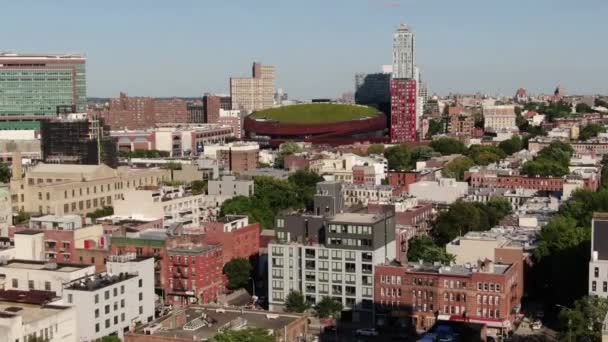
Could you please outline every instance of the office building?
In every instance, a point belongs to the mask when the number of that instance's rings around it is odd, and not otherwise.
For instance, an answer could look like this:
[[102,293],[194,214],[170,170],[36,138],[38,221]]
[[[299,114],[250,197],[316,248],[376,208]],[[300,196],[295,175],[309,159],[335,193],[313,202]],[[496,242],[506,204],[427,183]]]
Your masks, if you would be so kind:
[[232,110],[232,100],[230,96],[216,95],[208,94],[203,95],[203,101],[204,123],[217,123],[220,116],[220,110]]
[[86,112],[87,95],[86,90],[86,73],[85,68],[86,58],[81,55],[66,54],[62,55],[48,55],[0,53],[0,129],[35,129],[39,128],[38,120],[56,116],[60,113],[81,113]]
[[188,123],[205,123],[204,106],[202,102],[203,101],[196,101],[194,102],[188,102],[187,104],[188,118]]
[[78,318],[77,332],[79,341],[94,341],[108,335],[115,335],[121,337],[135,325],[144,324],[153,320],[155,307],[154,280],[154,259],[150,257],[137,257],[133,254],[117,256],[111,256],[107,263],[107,273],[99,273],[80,278],[68,283],[64,286],[62,303],[75,307]]
[[254,192],[254,184],[253,180],[238,179],[234,176],[224,175],[218,180],[208,180],[208,195],[213,196],[229,196],[233,197],[238,196],[243,196],[248,197],[253,196]]
[[390,87],[391,73],[386,73],[359,74],[355,75],[355,103],[357,104],[373,106],[382,112],[388,114],[390,113],[390,106],[391,100]]
[[74,117],[66,116],[62,118],[54,120],[46,120],[41,122],[41,140],[42,158],[45,163],[64,164],[73,164],[96,165],[102,163],[114,168],[118,166],[118,149],[116,139],[112,138],[109,133],[109,126],[104,125],[103,120],[87,119],[86,116],[82,117]]
[[53,292],[32,290],[28,291],[8,290],[0,290],[0,341],[7,342],[43,341],[52,342],[79,342],[77,334],[77,324],[79,319],[74,308],[65,305],[50,303],[57,298]]
[[209,145],[205,146],[204,153],[205,155],[216,159],[220,165],[226,170],[236,173],[243,173],[249,171],[257,170],[259,159],[259,144],[255,143],[237,142],[218,145]]
[[252,69],[252,78],[230,78],[230,89],[231,93],[232,109],[242,110],[248,113],[259,110],[271,108],[274,104],[275,83],[274,85],[275,73],[274,66],[263,65],[258,62],[254,62]]

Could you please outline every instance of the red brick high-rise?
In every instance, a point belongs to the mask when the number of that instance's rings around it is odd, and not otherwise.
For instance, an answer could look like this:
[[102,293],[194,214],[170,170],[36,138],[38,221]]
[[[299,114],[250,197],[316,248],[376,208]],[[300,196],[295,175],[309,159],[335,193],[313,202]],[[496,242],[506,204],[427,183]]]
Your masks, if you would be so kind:
[[405,142],[412,142],[417,140],[417,87],[417,81],[414,79],[392,79],[390,84],[391,102],[391,118],[390,139],[392,143]]

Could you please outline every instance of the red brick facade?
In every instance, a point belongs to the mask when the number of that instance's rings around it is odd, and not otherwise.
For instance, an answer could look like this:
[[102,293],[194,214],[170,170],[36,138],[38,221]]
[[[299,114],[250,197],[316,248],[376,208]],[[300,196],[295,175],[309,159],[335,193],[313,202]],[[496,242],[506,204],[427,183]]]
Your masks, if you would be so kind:
[[223,250],[221,245],[213,246],[194,246],[190,249],[184,246],[174,249],[167,249],[167,258],[163,259],[162,277],[167,285],[165,293],[165,297],[166,303],[181,306],[194,303],[204,304],[217,300],[218,296],[224,292],[223,261]]
[[408,79],[392,79],[390,82],[391,104],[391,118],[390,141],[394,143],[397,142],[406,142],[417,141],[416,112],[417,84],[416,80]]
[[205,232],[203,239],[204,243],[212,245],[219,244],[223,244],[223,250],[224,264],[235,258],[243,258],[248,259],[259,254],[260,244],[260,227],[258,223],[248,225],[244,227],[236,229],[230,232],[224,232],[224,223],[220,222],[203,223]]
[[403,193],[407,193],[409,190],[409,185],[413,183],[417,182],[421,180],[422,176],[420,172],[410,171],[388,171],[388,181],[389,185],[400,188]]
[[519,308],[523,291],[523,281],[522,262],[520,258],[517,263],[510,265],[504,273],[486,272],[482,270],[462,273],[451,272],[446,268],[439,272],[431,266],[424,267],[382,265],[375,268],[375,288],[374,299],[377,309],[377,315],[383,316],[400,315],[411,315],[418,329],[429,329],[435,321],[436,314],[452,320],[466,320],[474,322],[481,322],[487,324],[489,328],[504,329],[509,330],[514,317],[514,309]]
[[556,178],[540,177],[536,178],[523,176],[507,176],[485,175],[481,173],[473,172],[475,173],[465,173],[465,179],[468,179],[471,186],[476,187],[502,188],[511,189],[523,188],[526,189],[533,189],[543,191],[563,191],[564,178]]

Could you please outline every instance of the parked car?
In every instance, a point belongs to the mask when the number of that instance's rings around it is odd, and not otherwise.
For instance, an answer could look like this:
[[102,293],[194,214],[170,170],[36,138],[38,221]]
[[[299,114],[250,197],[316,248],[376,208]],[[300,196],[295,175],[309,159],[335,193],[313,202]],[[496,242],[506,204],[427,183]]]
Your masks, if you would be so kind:
[[356,330],[356,334],[362,336],[378,336],[378,331],[374,328],[366,328],[362,329],[358,329]]

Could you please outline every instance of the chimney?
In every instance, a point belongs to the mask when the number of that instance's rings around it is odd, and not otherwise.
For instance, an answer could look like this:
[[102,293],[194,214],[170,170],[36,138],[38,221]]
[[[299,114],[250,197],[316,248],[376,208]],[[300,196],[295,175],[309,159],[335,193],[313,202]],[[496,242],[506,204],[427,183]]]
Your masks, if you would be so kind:
[[14,151],[12,155],[12,179],[15,180],[21,180],[22,178],[22,161],[21,152],[19,151]]

